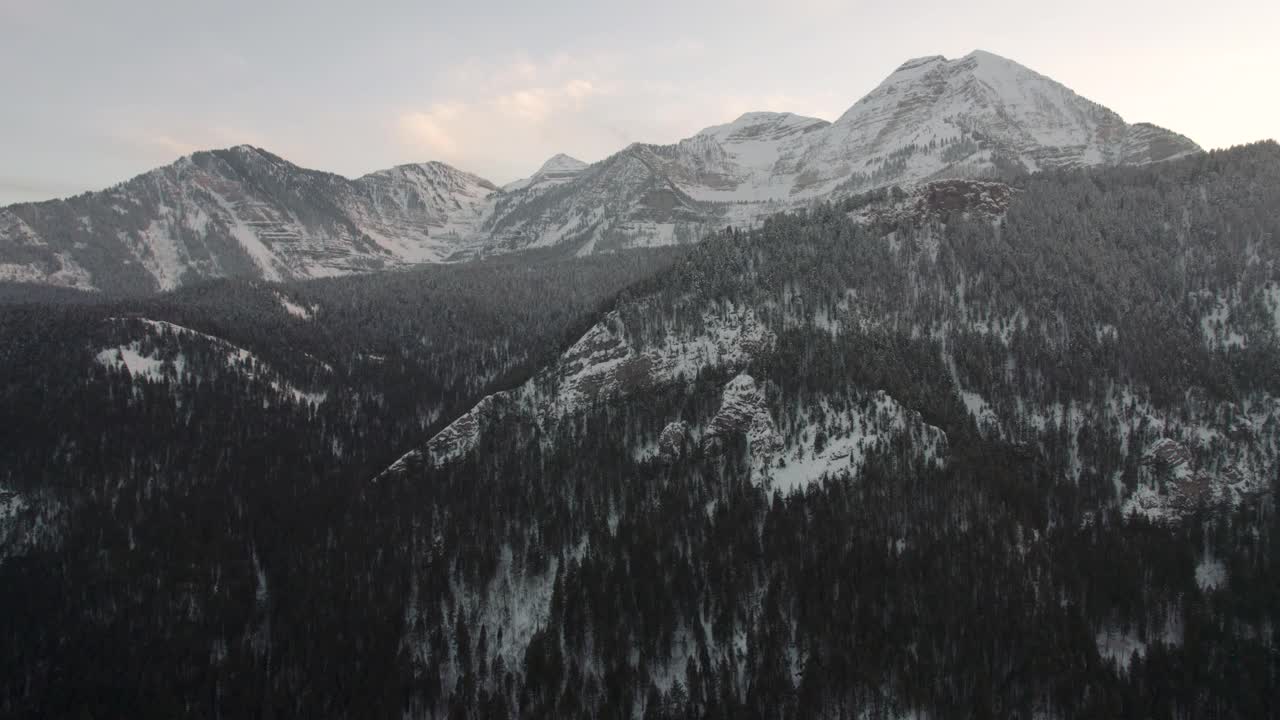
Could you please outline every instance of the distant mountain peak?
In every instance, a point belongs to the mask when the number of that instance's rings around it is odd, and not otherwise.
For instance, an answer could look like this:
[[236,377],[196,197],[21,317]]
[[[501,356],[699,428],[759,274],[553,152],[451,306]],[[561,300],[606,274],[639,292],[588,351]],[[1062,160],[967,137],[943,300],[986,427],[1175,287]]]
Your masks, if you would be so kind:
[[938,62],[946,62],[948,59],[941,55],[927,56],[909,59],[900,65],[895,71],[895,73],[901,72],[929,65]]
[[[1060,83],[1007,58],[985,50],[975,50],[954,61],[935,55],[906,61],[841,116],[823,146],[809,157],[835,166],[832,173],[817,169],[819,177],[840,175],[842,158],[862,157],[864,166],[876,169],[854,185],[870,187],[887,182],[914,182],[941,173],[957,176],[1055,168],[1149,162],[1199,151],[1199,147],[1182,136],[1127,124],[1117,113],[1081,96]],[[933,155],[930,162],[912,156]]]
[[974,49],[964,57],[968,58],[993,59],[1007,62],[1015,62],[1003,56],[983,49]]
[[582,168],[587,166],[587,163],[564,153],[557,153],[550,158],[541,166],[540,171],[543,170],[571,167]]
[[536,182],[571,178],[589,165],[589,164],[563,153],[558,153],[547,160],[531,178]]
[[828,121],[787,112],[754,111],[744,113],[732,122],[708,127],[697,133],[694,137],[713,137],[723,141],[753,139],[769,136],[777,137],[821,128],[830,124]]
[[373,177],[383,177],[391,175],[397,175],[403,177],[418,177],[447,182],[455,186],[462,184],[472,184],[491,191],[499,189],[495,184],[479,176],[457,168],[447,163],[435,160],[424,162],[403,164],[382,170],[375,171],[364,176],[359,180],[363,180]]
[[502,188],[508,192],[521,190],[534,186],[541,186],[558,185],[573,178],[589,165],[578,159],[563,153],[557,153],[543,163],[539,170],[529,177],[512,182]]

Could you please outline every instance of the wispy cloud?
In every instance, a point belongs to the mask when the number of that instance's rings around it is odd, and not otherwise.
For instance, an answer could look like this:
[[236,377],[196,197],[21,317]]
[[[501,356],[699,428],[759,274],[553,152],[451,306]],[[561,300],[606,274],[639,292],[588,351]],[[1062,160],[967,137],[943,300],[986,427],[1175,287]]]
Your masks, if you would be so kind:
[[226,125],[190,126],[176,122],[173,127],[163,129],[153,128],[122,128],[112,133],[113,140],[119,144],[145,154],[158,163],[166,163],[197,151],[247,144],[270,147],[283,152],[278,143],[269,143],[265,137],[254,131]]
[[85,191],[88,187],[65,182],[47,180],[39,178],[7,177],[0,177],[0,206],[18,202],[40,201],[52,198],[65,197]]
[[[539,59],[519,56],[497,63],[468,60],[441,71],[438,84],[448,95],[421,107],[402,108],[391,123],[403,147],[425,159],[440,159],[503,182],[531,172],[553,153],[566,152],[592,162],[633,142],[673,142],[705,126],[729,121],[746,111],[769,110],[814,113],[829,119],[843,109],[834,92],[808,97],[773,94],[739,94],[701,88],[689,82],[688,64],[705,50],[695,41],[677,41],[638,56],[601,53],[578,56],[562,53]],[[680,82],[665,79],[674,73],[683,73]]]
[[[538,62],[523,57],[492,65],[471,61],[445,70],[443,83],[451,92],[451,96],[421,108],[402,109],[393,123],[401,142],[412,151],[486,172],[497,172],[502,179],[530,170],[542,159],[556,151],[549,149],[560,142],[568,152],[598,153],[606,146],[598,113],[602,108],[602,100],[619,92],[619,80],[599,72],[604,64],[560,54]],[[485,156],[497,161],[484,162]]]

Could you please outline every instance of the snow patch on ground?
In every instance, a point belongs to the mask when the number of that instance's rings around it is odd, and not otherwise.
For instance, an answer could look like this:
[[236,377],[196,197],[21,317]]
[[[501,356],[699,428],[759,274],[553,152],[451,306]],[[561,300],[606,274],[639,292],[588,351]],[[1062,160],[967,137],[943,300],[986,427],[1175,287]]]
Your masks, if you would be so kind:
[[865,465],[867,457],[874,451],[886,449],[893,440],[904,435],[910,438],[909,446],[914,454],[937,467],[944,465],[947,452],[947,438],[942,430],[924,422],[920,414],[903,406],[884,391],[876,391],[838,405],[825,398],[804,414],[812,418],[823,418],[809,423],[800,441],[770,460],[769,466],[762,469],[774,491],[784,493],[803,488],[825,476],[854,475]]
[[1145,657],[1151,643],[1159,643],[1169,646],[1180,646],[1183,641],[1183,627],[1179,607],[1167,607],[1163,626],[1148,627],[1145,639],[1132,628],[1123,631],[1114,623],[1108,625],[1095,634],[1095,639],[1099,652],[1103,658],[1114,662],[1122,669],[1128,669],[1135,651],[1139,657]]
[[312,320],[319,308],[317,305],[305,306],[292,301],[289,297],[282,293],[274,293],[286,312],[295,317],[304,320]]
[[25,497],[15,491],[0,488],[0,523],[5,523],[11,520],[28,507]]
[[1225,564],[1213,557],[1206,556],[1197,563],[1195,571],[1197,585],[1204,591],[1225,587],[1227,579],[1227,570]]
[[1229,298],[1218,296],[1214,297],[1214,302],[1209,311],[1201,317],[1201,327],[1206,344],[1213,348],[1244,348],[1247,344],[1247,338],[1232,326]]
[[1107,629],[1096,634],[1095,639],[1099,652],[1103,658],[1112,661],[1118,666],[1126,669],[1130,666],[1134,652],[1140,657],[1144,657],[1147,650],[1147,643],[1140,640],[1132,632],[1124,633],[1114,629]]
[[180,354],[169,361],[154,355],[143,355],[140,350],[141,341],[135,341],[125,345],[104,349],[97,354],[96,359],[98,363],[106,367],[117,368],[123,367],[136,379],[163,380],[182,378],[186,360]]
[[1280,337],[1280,283],[1271,283],[1266,286],[1263,292],[1264,301],[1271,311],[1276,333]]
[[961,398],[969,413],[974,419],[983,434],[999,431],[999,418],[990,404],[981,394],[972,391],[960,390]]

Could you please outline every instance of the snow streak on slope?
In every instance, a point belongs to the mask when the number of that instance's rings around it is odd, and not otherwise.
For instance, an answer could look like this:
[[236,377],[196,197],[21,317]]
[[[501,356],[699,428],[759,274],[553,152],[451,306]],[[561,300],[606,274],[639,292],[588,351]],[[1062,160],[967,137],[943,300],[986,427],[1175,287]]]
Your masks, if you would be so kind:
[[53,249],[25,222],[16,214],[8,209],[0,209],[0,282],[46,283],[61,286],[87,290],[93,288],[90,274],[66,252]]
[[319,308],[318,305],[304,306],[295,302],[283,293],[277,292],[276,296],[284,310],[292,316],[301,320],[312,320]]
[[538,187],[544,189],[570,181],[589,165],[575,158],[561,153],[554,156],[546,161],[536,173],[528,178],[514,181],[503,186],[502,190],[509,192],[521,190],[531,187]]

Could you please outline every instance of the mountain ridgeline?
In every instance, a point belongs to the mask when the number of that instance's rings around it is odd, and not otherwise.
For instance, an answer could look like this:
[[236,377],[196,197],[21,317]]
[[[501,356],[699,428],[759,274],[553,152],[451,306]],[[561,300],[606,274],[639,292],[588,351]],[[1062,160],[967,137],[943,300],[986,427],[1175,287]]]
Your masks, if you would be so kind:
[[0,280],[102,290],[113,294],[168,290],[199,279],[234,277],[279,280],[318,278],[433,263],[524,249],[553,247],[571,255],[694,242],[712,229],[755,224],[771,213],[803,207],[817,200],[839,200],[871,189],[953,177],[1011,177],[1043,169],[1146,164],[1200,151],[1188,138],[1147,124],[1127,124],[1113,112],[1010,60],[979,50],[957,60],[929,56],[905,63],[834,122],[785,113],[753,112],[670,145],[633,144],[592,165],[558,154],[531,177],[501,187],[439,162],[401,166],[354,179],[300,168],[266,151],[248,146],[195,154],[104,191],[61,200],[0,207]]
[[[222,279],[151,298],[2,305],[3,414],[13,439],[0,445],[0,708],[4,716],[851,718],[1268,717],[1280,682],[1280,527],[1274,505],[1280,474],[1280,146],[1270,142],[1149,163],[1132,160],[1142,127],[1111,124],[1107,142],[1064,153],[1018,155],[1039,170],[956,178],[939,166],[909,183],[865,190],[849,174],[808,176],[849,186],[748,228],[719,229],[692,245],[567,258],[555,248],[401,272],[278,283]],[[989,61],[980,55],[956,61],[927,58],[898,70],[931,89],[916,108],[983,91],[962,79]],[[585,168],[564,158],[535,180],[544,213],[602,175],[618,157]],[[785,119],[756,136],[830,147],[834,125]],[[943,156],[920,148],[907,157],[906,172]],[[887,127],[913,124],[867,104]],[[1184,152],[1151,144],[1142,159]]]

